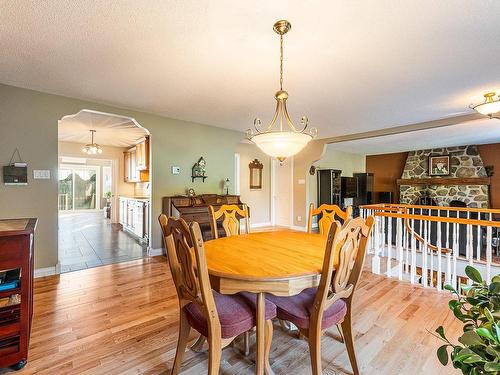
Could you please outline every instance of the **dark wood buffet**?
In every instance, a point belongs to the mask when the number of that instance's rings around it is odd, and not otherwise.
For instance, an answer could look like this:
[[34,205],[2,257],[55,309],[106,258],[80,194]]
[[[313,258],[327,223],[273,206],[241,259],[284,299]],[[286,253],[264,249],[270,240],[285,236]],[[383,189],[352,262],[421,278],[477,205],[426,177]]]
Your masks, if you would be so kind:
[[0,368],[11,366],[16,370],[22,369],[27,361],[33,311],[33,276],[34,270],[33,243],[37,219],[14,219],[10,220],[0,220]]
[[[242,203],[239,195],[227,195],[205,194],[191,197],[185,196],[179,196],[163,197],[162,208],[162,213],[168,216],[180,217],[188,222],[195,221],[199,223],[205,241],[212,239],[210,223],[209,210],[208,208],[211,204],[217,210],[222,204],[235,204],[242,207]],[[225,234],[223,228],[218,226],[219,237],[223,237]]]

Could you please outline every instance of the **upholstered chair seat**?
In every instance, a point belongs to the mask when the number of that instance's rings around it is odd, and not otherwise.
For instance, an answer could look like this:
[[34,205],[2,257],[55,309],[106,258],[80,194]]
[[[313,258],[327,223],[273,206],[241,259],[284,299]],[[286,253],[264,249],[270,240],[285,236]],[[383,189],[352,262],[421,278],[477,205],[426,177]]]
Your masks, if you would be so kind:
[[[221,327],[221,338],[229,338],[237,336],[252,329],[256,324],[255,312],[256,310],[256,296],[249,293],[233,295],[225,295],[212,291]],[[193,302],[184,307],[189,324],[202,335],[208,337],[208,328],[206,319],[201,306]],[[265,319],[270,320],[276,318],[276,307],[273,303],[266,301]]]
[[[294,296],[288,297],[280,297],[269,295],[265,297],[277,306],[277,316],[279,319],[291,322],[299,328],[307,329],[310,325],[310,318],[313,311],[313,306],[317,292],[317,288],[309,288]],[[330,307],[323,312],[322,323],[322,329],[326,329],[342,322],[347,312],[347,307],[346,303],[342,298],[333,303]]]

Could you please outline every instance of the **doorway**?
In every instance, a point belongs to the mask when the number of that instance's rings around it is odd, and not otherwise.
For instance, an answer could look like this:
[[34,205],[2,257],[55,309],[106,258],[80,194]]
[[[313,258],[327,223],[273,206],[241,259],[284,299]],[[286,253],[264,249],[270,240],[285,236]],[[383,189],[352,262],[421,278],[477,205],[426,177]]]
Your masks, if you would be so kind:
[[[150,167],[151,153],[149,132],[143,128],[132,118],[89,110],[83,110],[75,114],[63,117],[59,122],[59,148],[58,199],[59,224],[58,228],[59,264],[61,272],[67,272],[138,259],[149,256],[150,220],[151,175]],[[132,206],[138,214],[140,208],[143,215],[134,215],[131,221],[128,213]],[[92,141],[99,152],[84,152]],[[140,219],[140,223],[134,224],[136,218]],[[140,234],[137,228],[142,228]]]
[[271,194],[272,198],[271,213],[271,221],[273,226],[293,227],[293,193],[292,189],[293,177],[293,158],[288,158],[282,163],[275,159],[272,160],[271,171]]

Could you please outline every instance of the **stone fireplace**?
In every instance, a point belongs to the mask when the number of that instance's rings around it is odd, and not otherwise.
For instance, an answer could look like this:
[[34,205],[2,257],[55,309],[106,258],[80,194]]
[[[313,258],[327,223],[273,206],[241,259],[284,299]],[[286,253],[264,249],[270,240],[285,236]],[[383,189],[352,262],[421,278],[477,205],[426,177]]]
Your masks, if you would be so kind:
[[[444,206],[449,206],[451,201],[460,201],[465,203],[468,207],[485,208],[489,207],[489,185],[484,183],[478,184],[468,184],[458,183],[459,180],[464,181],[464,179],[486,178],[487,174],[477,146],[471,145],[469,146],[461,146],[433,149],[413,151],[409,152],[402,175],[403,180],[400,185],[400,202],[404,204],[417,204],[424,199],[428,198],[436,202],[437,205]],[[443,155],[450,154],[450,175],[442,177],[436,176],[429,176],[428,171],[428,157],[431,155]],[[435,181],[441,178],[452,179],[457,178],[457,184],[432,184],[431,181],[428,185],[418,184],[404,184],[404,180],[413,179],[429,179],[431,178]]]

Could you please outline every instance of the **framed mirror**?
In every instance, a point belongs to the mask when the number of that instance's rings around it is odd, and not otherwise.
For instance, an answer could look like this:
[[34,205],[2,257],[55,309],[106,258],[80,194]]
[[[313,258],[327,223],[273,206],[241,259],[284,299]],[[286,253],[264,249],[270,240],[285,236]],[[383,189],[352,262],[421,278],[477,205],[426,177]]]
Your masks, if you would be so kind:
[[254,159],[249,165],[250,175],[250,189],[262,189],[262,175],[263,165],[258,159]]

